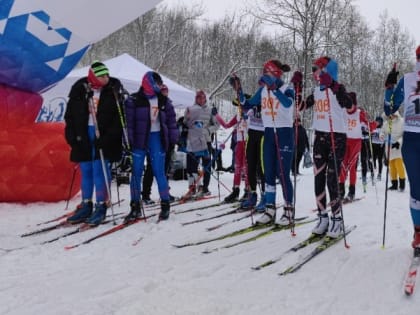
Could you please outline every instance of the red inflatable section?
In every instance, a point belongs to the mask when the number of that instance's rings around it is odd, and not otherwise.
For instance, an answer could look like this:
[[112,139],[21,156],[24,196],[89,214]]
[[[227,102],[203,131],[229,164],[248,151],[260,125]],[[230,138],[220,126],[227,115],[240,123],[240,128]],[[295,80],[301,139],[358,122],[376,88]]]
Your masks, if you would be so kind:
[[42,103],[42,98],[38,94],[26,92],[6,86],[0,84],[0,158],[1,164],[0,181],[0,202],[27,202],[42,201],[53,202],[67,199],[74,196],[80,189],[80,181],[79,170],[76,174],[71,193],[70,188],[76,166],[69,161],[69,148],[64,138],[64,123],[34,123]]

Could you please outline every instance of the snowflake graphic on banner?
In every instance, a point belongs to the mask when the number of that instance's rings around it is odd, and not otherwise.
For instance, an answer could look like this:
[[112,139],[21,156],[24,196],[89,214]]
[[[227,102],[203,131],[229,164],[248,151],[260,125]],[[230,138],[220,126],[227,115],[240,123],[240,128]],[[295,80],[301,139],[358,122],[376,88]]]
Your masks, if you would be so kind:
[[88,43],[52,19],[48,13],[42,10],[35,10],[31,12],[24,12],[13,7],[17,1],[9,0],[2,0],[0,6],[0,83],[27,91],[40,92],[61,80],[74,68],[89,47]]

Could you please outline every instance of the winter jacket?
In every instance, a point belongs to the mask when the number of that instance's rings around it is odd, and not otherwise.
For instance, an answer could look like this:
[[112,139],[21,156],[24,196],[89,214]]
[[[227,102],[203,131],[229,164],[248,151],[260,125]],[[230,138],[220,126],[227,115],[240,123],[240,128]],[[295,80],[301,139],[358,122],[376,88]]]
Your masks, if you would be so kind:
[[[131,95],[125,102],[125,106],[127,125],[127,130],[129,142],[133,149],[140,149],[144,150],[148,148],[148,141],[151,127],[150,114],[150,104],[148,98],[144,95],[142,88],[136,93]],[[176,122],[176,115],[171,100],[167,97],[159,93],[157,96],[158,100],[160,130],[162,146],[166,153],[171,146],[175,145],[178,141],[179,134]]]
[[184,123],[188,128],[187,151],[190,152],[197,152],[209,149],[206,143],[211,142],[211,135],[216,132],[219,127],[219,125],[216,121],[211,114],[211,110],[209,106],[205,105],[201,106],[197,104],[195,104],[187,108],[184,115]]
[[[69,99],[64,117],[66,125],[65,128],[65,138],[67,142],[71,147],[70,160],[74,162],[92,161],[92,145],[89,140],[88,133],[89,109],[89,102],[87,94],[88,83],[87,78],[80,78],[72,87],[69,94]],[[120,97],[120,93],[122,86],[118,79],[110,77],[109,83],[101,89],[98,103],[96,116],[100,137],[101,146],[105,159],[113,162],[121,159],[122,149],[122,127],[117,102],[114,96]],[[100,155],[96,146],[95,158],[99,159]]]
[[[388,159],[391,160],[398,158],[402,158],[401,148],[403,143],[404,121],[400,115],[398,111],[394,113],[397,117],[392,119],[391,142],[390,155]],[[389,122],[387,118],[386,118],[383,125],[381,137],[385,142],[385,154],[389,153],[388,152],[388,148],[389,126]],[[399,143],[399,148],[392,148],[392,144],[397,142]]]

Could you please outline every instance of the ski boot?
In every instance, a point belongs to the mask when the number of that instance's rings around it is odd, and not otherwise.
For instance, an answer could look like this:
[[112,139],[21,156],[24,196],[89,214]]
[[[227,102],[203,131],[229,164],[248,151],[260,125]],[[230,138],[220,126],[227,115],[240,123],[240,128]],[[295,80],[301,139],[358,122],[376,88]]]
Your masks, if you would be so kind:
[[83,201],[79,206],[78,204],[75,214],[67,218],[67,222],[74,224],[85,222],[92,214],[93,209],[93,205],[92,201]]

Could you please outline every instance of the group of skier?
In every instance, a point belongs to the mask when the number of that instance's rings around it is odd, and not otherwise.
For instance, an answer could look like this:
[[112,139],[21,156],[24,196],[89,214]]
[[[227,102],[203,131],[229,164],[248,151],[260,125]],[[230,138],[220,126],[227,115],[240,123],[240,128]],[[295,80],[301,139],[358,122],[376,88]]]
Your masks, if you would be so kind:
[[[263,72],[258,81],[259,87],[253,95],[245,95],[239,78],[234,75],[229,80],[237,96],[234,102],[238,107],[238,113],[228,122],[224,121],[215,107],[211,108],[207,105],[206,93],[197,91],[195,104],[186,109],[182,124],[186,131],[187,170],[189,186],[188,195],[208,195],[211,172],[211,145],[212,137],[220,125],[227,128],[234,126],[237,137],[233,191],[224,201],[229,202],[238,199],[241,177],[245,177],[246,195],[240,206],[246,209],[256,208],[263,212],[255,224],[293,225],[295,216],[294,201],[294,188],[290,177],[297,139],[296,124],[302,111],[313,107],[313,161],[315,196],[319,219],[312,232],[335,238],[343,234],[342,203],[345,193],[346,172],[350,172],[349,200],[354,199],[357,157],[364,146],[363,137],[368,136],[368,151],[373,157],[364,160],[371,162],[379,159],[378,179],[380,180],[384,138],[389,147],[386,161],[396,169],[391,174],[392,189],[399,182],[400,190],[405,188],[405,175],[403,163],[388,153],[401,150],[409,179],[411,199],[410,206],[415,232],[413,247],[420,247],[420,189],[417,183],[419,147],[415,145],[420,131],[418,122],[420,118],[420,45],[416,51],[416,71],[404,75],[397,83],[398,73],[395,68],[389,74],[386,81],[384,109],[386,117],[376,117],[376,122],[369,122],[366,113],[357,104],[357,95],[339,83],[337,62],[326,55],[317,59],[313,63],[313,77],[319,83],[306,99],[302,98],[303,74],[295,70],[289,85],[283,81],[283,74],[290,71],[290,66],[275,59],[268,60],[263,66]],[[130,212],[126,218],[127,222],[142,216],[140,200],[144,160],[148,156],[157,182],[161,203],[160,220],[168,219],[170,211],[170,196],[165,164],[165,155],[178,141],[180,134],[173,105],[166,93],[162,93],[163,81],[158,73],[150,71],[143,76],[140,89],[127,97],[119,80],[110,76],[107,68],[102,62],[94,62],[89,69],[88,76],[77,81],[71,89],[65,117],[65,137],[71,148],[71,160],[80,164],[82,175],[82,201],[74,215],[67,220],[72,223],[86,221],[92,225],[99,225],[105,218],[110,198],[110,164],[121,159],[122,149],[121,138],[131,154],[132,164]],[[282,213],[277,216],[276,197],[276,181],[280,182],[284,204]],[[257,175],[261,178],[261,199],[257,207]],[[328,189],[331,212],[328,216],[326,187]],[[399,117],[397,110],[404,104],[404,118]],[[404,120],[400,128],[394,118]],[[197,172],[201,159],[203,173]],[[96,193],[96,204],[92,202],[94,189]],[[399,128],[402,136],[392,135]],[[366,171],[361,179],[366,183]]]

